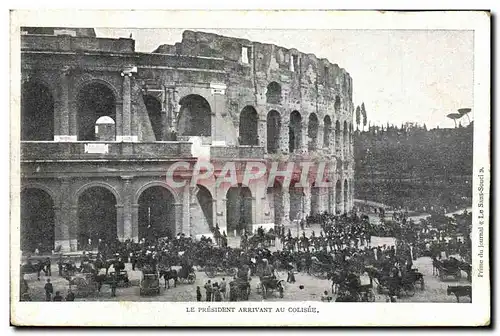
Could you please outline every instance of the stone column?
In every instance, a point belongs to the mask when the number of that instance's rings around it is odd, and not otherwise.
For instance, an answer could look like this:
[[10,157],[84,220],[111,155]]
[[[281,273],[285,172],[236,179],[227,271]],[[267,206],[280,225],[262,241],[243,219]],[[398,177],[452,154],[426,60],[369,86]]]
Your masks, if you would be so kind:
[[123,204],[117,204],[115,205],[116,211],[116,218],[117,232],[117,236],[118,240],[122,242],[125,240],[124,235],[124,208]]
[[212,141],[226,141],[226,136],[224,133],[222,128],[217,125],[219,119],[225,111],[226,107],[226,99],[225,92],[226,88],[226,84],[210,83],[210,85],[212,96],[211,98],[213,111],[211,117],[211,125]]
[[131,228],[132,232],[131,233],[131,237],[134,242],[139,242],[139,224],[138,226],[139,217],[138,212],[139,208],[139,204],[135,203],[134,203],[132,204],[131,205]]
[[160,139],[158,140],[165,141],[166,142],[169,129],[169,124],[167,111],[168,105],[168,99],[169,92],[168,92],[166,87],[162,85],[161,102],[161,132]]
[[189,199],[189,227],[188,232],[189,236],[193,236],[193,228],[195,220],[194,213],[195,212],[191,211],[194,207],[196,207],[198,202],[197,201],[196,195],[197,193],[199,188],[196,186],[192,187],[190,187],[189,194],[190,198]]
[[183,206],[182,202],[178,203],[174,203],[175,219],[175,230],[172,234],[177,235],[177,233],[183,233],[183,223],[182,218],[183,220],[183,215],[182,210],[183,212]]
[[282,224],[286,226],[291,224],[290,223],[290,198],[289,189],[287,188],[283,188],[282,191],[282,209],[283,213],[281,217],[282,219]]
[[69,137],[70,133],[69,110],[69,71],[66,69],[61,69],[59,78],[60,82],[60,94],[58,100],[57,108],[54,109],[54,141],[61,141],[76,140]]
[[124,71],[120,74],[123,78],[122,111],[122,121],[121,119],[122,125],[122,132],[119,139],[116,139],[126,142],[134,141],[132,140],[131,125],[131,79],[132,73]]
[[303,189],[304,193],[303,200],[303,215],[305,216],[310,215],[311,211],[311,187],[309,186],[304,188]]
[[185,236],[190,235],[191,220],[190,202],[191,204],[191,190],[190,183],[186,183],[186,184],[181,195],[182,199],[182,205],[181,203],[182,211],[182,231],[179,231],[187,235]]
[[265,150],[267,150],[267,119],[260,119],[259,117],[258,124],[258,145],[264,147]]
[[306,122],[304,122],[302,123],[301,134],[301,146],[300,151],[303,153],[307,153],[308,151],[308,130],[308,126]]
[[61,182],[60,189],[60,204],[54,208],[55,212],[55,247],[61,244],[61,251],[66,252],[71,251],[70,240],[70,228],[69,226],[71,218],[71,207],[70,184],[70,180],[66,178],[63,178],[59,181]]
[[316,150],[322,150],[324,147],[324,126],[321,121],[320,121],[318,125],[318,129],[316,143]]
[[133,231],[132,208],[132,195],[131,184],[133,177],[131,176],[122,176],[123,186],[123,191],[122,195],[123,203],[123,239],[125,240],[133,238]]
[[338,203],[339,207],[340,208],[336,210],[339,210],[342,215],[346,210],[344,207],[344,184],[343,179],[341,179],[340,188],[340,202]]
[[78,205],[72,205],[69,214],[70,214],[69,219],[69,229],[70,247],[70,251],[73,252],[78,250]]
[[330,134],[329,149],[331,154],[334,155],[336,154],[336,148],[335,144],[336,138],[335,129],[332,125],[332,128]]
[[279,147],[277,153],[289,154],[289,121],[283,119],[281,123],[279,133],[280,131],[279,143]]

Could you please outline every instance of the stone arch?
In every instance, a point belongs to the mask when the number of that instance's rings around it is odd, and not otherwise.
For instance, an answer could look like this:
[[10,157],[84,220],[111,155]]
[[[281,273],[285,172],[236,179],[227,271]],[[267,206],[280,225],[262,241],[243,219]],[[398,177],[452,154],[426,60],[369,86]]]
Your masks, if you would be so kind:
[[34,182],[30,182],[28,183],[23,183],[20,188],[21,193],[24,189],[40,189],[46,192],[54,201],[55,206],[57,207],[60,201],[58,195],[49,187],[41,183]]
[[273,154],[278,153],[280,146],[280,140],[281,122],[282,124],[281,116],[279,112],[275,110],[268,111],[266,123],[267,125],[267,152]]
[[309,116],[308,121],[308,136],[309,140],[308,145],[308,151],[314,151],[317,149],[318,137],[318,133],[319,123],[317,115],[315,113],[311,113]]
[[295,110],[290,114],[289,131],[289,152],[292,153],[295,151],[300,149],[302,145],[302,117],[299,112]]
[[51,195],[48,188],[40,188],[28,186],[23,186],[20,195],[20,243],[21,251],[32,253],[38,248],[40,252],[49,252],[54,249],[55,241],[55,200]]
[[134,197],[134,204],[137,204],[140,196],[143,191],[153,186],[160,186],[166,189],[173,195],[175,202],[176,203],[180,203],[179,198],[180,198],[177,192],[168,184],[164,182],[160,181],[151,181],[144,184],[135,192]]
[[334,108],[336,118],[339,114],[340,114],[342,106],[340,97],[338,96],[335,97]]
[[94,187],[102,187],[109,190],[115,197],[117,202],[117,204],[122,204],[122,199],[120,194],[116,189],[115,187],[110,184],[106,182],[97,181],[93,181],[85,184],[78,188],[76,192],[74,193],[73,198],[73,204],[76,205],[78,204],[78,199],[81,195],[84,192],[88,189]]
[[78,95],[79,92],[85,87],[91,84],[100,84],[106,87],[110,90],[111,90],[114,96],[117,100],[121,100],[121,91],[117,90],[116,86],[109,81],[104,79],[95,77],[89,74],[85,74],[78,80],[75,86],[74,92]]
[[138,232],[139,240],[145,239],[147,243],[155,243],[159,237],[167,237],[174,238],[176,231],[176,204],[174,194],[167,188],[163,185],[154,184],[142,189],[137,200],[138,210]]
[[332,131],[332,122],[330,116],[326,115],[324,118],[323,122],[324,126],[323,141],[323,148],[328,148],[330,144],[330,140]]
[[85,189],[80,188],[80,192],[77,199],[77,239],[78,249],[93,248],[98,247],[100,241],[109,244],[114,243],[118,237],[118,201],[117,194],[103,184],[89,186]]
[[55,104],[53,92],[50,87],[39,81],[30,80],[23,83],[21,89],[21,140],[30,141],[54,141],[54,122]]
[[117,95],[110,84],[101,80],[92,80],[79,87],[76,100],[77,104],[77,118],[78,140],[83,140],[92,141],[96,140],[95,128],[95,124],[99,117],[108,116],[116,122]]
[[258,136],[258,114],[254,107],[249,105],[249,106],[244,107],[240,114],[239,123],[239,145],[250,145],[257,146],[259,141]]
[[180,108],[177,123],[177,131],[179,136],[204,136],[208,137],[211,136],[212,128],[212,111],[209,103],[203,96],[196,94],[190,94],[183,97],[179,102]]
[[253,202],[252,193],[249,187],[239,183],[237,186],[232,186],[227,190],[226,197],[226,225],[229,235],[234,235],[234,231],[241,233],[244,229],[252,233],[253,217]]
[[163,124],[162,119],[162,105],[159,99],[152,95],[148,94],[144,94],[142,97],[146,108],[156,141],[163,141],[163,133],[166,125]]
[[269,104],[281,104],[281,96],[282,92],[281,85],[274,81],[270,83],[269,83],[267,87],[266,94],[266,102]]
[[203,215],[203,220],[206,221],[207,226],[212,230],[215,226],[214,211],[213,205],[214,199],[209,189],[201,184],[197,184],[196,199],[200,207],[200,209]]

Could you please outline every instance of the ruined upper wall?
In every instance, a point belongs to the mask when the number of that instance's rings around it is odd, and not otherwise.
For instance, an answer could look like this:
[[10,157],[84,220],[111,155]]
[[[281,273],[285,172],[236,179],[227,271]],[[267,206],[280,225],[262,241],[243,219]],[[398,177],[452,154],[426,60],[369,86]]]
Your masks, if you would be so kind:
[[[251,76],[253,71],[260,78],[259,74],[267,74],[268,80],[279,80],[281,76],[286,80],[294,81],[294,77],[300,76],[301,85],[320,85],[324,88],[333,90],[352,101],[352,79],[347,71],[323,58],[319,59],[313,54],[307,54],[294,49],[289,49],[271,44],[256,42],[245,39],[223,36],[211,33],[187,30],[183,32],[182,42],[174,45],[163,45],[157,48],[154,52],[220,58],[241,66],[233,66],[233,70],[239,71],[242,75]],[[245,61],[241,51],[246,47],[248,62]]]

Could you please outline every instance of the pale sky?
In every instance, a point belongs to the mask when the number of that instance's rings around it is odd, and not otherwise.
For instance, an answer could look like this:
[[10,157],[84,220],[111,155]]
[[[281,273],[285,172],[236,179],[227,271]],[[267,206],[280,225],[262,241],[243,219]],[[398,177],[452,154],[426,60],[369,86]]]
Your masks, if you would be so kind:
[[[469,118],[473,119],[473,35],[473,31],[431,30],[289,30],[235,29],[192,29],[264,43],[270,43],[289,48],[294,48],[305,53],[313,53],[319,58],[325,58],[347,70],[353,79],[353,101],[355,106],[365,102],[368,120],[373,124],[384,124],[388,122],[398,125],[406,121],[424,123],[430,128],[454,127],[454,122],[445,116],[456,112],[458,108],[467,107],[472,108]],[[182,32],[186,29],[109,29],[97,28],[96,32],[98,37],[128,37],[131,33],[136,41],[136,52],[151,52],[162,44],[173,44],[182,40]],[[463,125],[469,124],[465,116],[461,121]]]

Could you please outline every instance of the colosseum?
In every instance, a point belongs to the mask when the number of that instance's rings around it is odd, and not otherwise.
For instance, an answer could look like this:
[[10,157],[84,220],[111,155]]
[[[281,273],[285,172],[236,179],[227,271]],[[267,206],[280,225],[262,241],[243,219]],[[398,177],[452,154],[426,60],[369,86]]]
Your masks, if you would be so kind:
[[[150,229],[163,236],[171,236],[181,233],[191,236],[209,235],[216,225],[230,236],[261,226],[267,228],[277,225],[291,226],[301,216],[322,212],[343,213],[352,209],[354,172],[352,78],[344,69],[314,55],[274,45],[190,30],[183,31],[181,42],[171,45],[161,45],[151,53],[136,52],[133,38],[97,38],[94,29],[23,27],[21,37],[21,247],[22,251],[44,250],[79,251],[90,240],[141,240]],[[286,186],[277,178],[272,184],[257,180],[244,184],[239,173],[236,186],[200,181],[176,188],[167,182],[166,173],[176,163],[187,162],[191,168],[202,158],[210,161],[219,175],[225,162],[235,162],[239,172],[241,162],[327,162],[327,187],[319,187],[313,182],[297,186],[296,179]],[[176,180],[192,181],[193,171],[188,169],[176,174]]]

